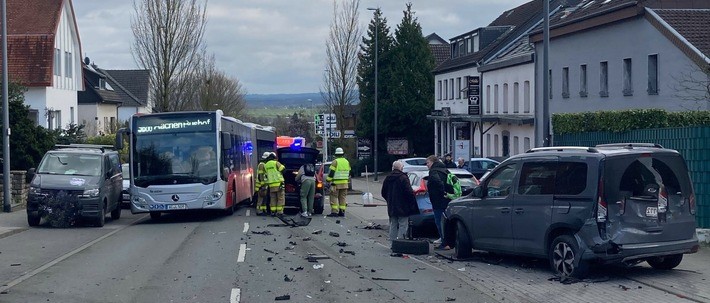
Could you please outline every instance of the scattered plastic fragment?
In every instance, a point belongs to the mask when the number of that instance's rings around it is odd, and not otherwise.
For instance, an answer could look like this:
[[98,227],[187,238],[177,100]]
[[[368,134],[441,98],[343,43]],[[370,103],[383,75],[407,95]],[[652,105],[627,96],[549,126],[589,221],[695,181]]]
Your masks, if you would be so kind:
[[321,234],[322,232],[322,230],[316,230],[311,233],[313,234]]
[[324,264],[314,264],[313,267],[313,269],[322,269],[324,266]]
[[277,301],[281,301],[290,300],[290,295],[281,295],[283,296],[278,296],[274,299]]
[[328,234],[333,237],[337,237],[341,236],[336,232],[332,232],[332,231]]

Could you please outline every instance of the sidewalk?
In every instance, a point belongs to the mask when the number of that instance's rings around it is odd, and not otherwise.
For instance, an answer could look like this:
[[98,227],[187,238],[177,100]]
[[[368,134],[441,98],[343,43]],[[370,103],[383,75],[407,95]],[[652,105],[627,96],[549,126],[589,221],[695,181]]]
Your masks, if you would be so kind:
[[0,239],[11,235],[28,229],[29,227],[27,223],[27,216],[25,210],[19,208],[15,208],[11,213],[0,212]]

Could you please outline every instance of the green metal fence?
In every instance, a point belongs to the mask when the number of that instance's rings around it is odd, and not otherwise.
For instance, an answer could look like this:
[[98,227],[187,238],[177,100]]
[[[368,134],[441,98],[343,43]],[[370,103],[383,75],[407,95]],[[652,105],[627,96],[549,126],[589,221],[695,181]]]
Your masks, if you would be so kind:
[[635,130],[622,133],[596,132],[558,135],[554,136],[554,146],[594,146],[598,144],[636,142],[658,143],[667,148],[674,149],[681,153],[685,159],[694,185],[697,203],[696,207],[697,211],[696,215],[698,227],[705,228],[710,228],[710,127],[685,127],[681,128],[668,128]]

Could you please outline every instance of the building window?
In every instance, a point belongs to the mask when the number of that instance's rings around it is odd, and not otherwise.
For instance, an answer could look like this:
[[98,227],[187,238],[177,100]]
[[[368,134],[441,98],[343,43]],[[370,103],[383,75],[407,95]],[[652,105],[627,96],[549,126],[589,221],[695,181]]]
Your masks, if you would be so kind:
[[461,56],[465,54],[465,47],[463,39],[462,41],[461,39],[458,43],[459,56]]
[[72,56],[71,52],[65,52],[65,75],[66,77],[70,78],[74,75],[72,75],[73,67]]
[[455,99],[454,86],[454,78],[451,78],[449,82],[450,82],[450,93],[449,97],[451,100]]
[[530,113],[531,103],[531,91],[530,82],[525,80],[524,85],[524,113]]
[[494,155],[492,156],[499,156],[499,138],[498,134],[495,134],[494,137]]
[[465,53],[467,54],[472,52],[471,49],[471,39],[470,37],[465,39],[465,45],[466,49]]
[[519,83],[515,81],[513,91],[514,102],[513,109],[513,113],[519,113]]
[[499,111],[499,88],[498,84],[495,84],[494,87],[494,107],[493,111],[494,113],[498,113]]
[[524,140],[524,152],[530,150],[531,146],[530,139],[529,137],[525,137]]
[[564,98],[568,98],[570,97],[569,90],[569,67],[564,67],[562,71],[562,97]]
[[53,63],[54,75],[57,76],[61,76],[61,50],[59,49],[55,49],[54,52],[54,65]]
[[444,80],[443,87],[444,85],[444,94],[443,98],[444,100],[448,100],[448,80]]
[[491,153],[491,134],[487,134],[486,137],[486,156],[492,156]]
[[632,78],[632,63],[631,58],[627,58],[623,60],[623,81],[624,85],[623,90],[623,95],[625,96],[629,96],[633,95]]
[[548,85],[549,83],[548,90],[548,98],[551,99],[553,98],[553,93],[552,76],[552,71],[551,68],[548,72]]
[[609,97],[608,84],[608,61],[604,61],[600,63],[600,97]]
[[518,154],[520,153],[519,148],[519,138],[518,136],[514,136],[513,139],[513,152],[514,154]]
[[462,98],[462,94],[461,83],[462,79],[463,78],[459,77],[457,79],[457,99],[461,99]]
[[503,97],[502,112],[504,113],[508,113],[508,94],[509,92],[507,83],[504,83],[503,88]]
[[649,95],[658,95],[658,54],[648,55],[648,88],[647,90]]
[[491,89],[490,85],[487,85],[486,88],[486,102],[485,111],[486,113],[490,113],[491,103]]
[[71,124],[75,124],[74,107],[70,107],[70,122]]
[[61,121],[61,111],[57,110],[50,110],[47,115],[48,123],[48,129],[60,129],[62,124]]
[[587,89],[587,66],[587,64],[580,65],[580,93],[579,91],[580,97],[586,97],[588,96]]
[[28,117],[33,123],[33,125],[39,125],[39,111],[35,109],[29,109]]
[[442,100],[442,82],[440,79],[438,82],[438,95],[437,100]]

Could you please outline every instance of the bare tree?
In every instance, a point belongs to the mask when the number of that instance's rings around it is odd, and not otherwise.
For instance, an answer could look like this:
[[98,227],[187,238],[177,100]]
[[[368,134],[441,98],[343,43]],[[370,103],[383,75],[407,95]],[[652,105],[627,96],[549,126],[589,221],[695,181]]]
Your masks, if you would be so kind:
[[[326,45],[326,67],[321,95],[328,109],[335,113],[337,121],[343,121],[345,107],[354,103],[357,99],[357,74],[359,46],[362,30],[358,25],[360,0],[345,0],[340,8],[337,1],[333,1],[333,20],[330,26],[329,36]],[[338,123],[342,137],[343,133],[343,123]]]
[[213,110],[220,109],[229,116],[238,117],[245,112],[246,104],[245,96],[246,92],[239,80],[228,76],[225,72],[216,69],[214,56],[204,59],[197,76],[197,87],[198,97],[194,105],[196,110]]
[[689,108],[689,110],[707,110],[710,106],[710,63],[706,62],[703,62],[698,65],[696,64],[692,64],[677,75],[673,77],[676,82],[674,89],[676,97],[677,97],[683,100],[696,102],[696,108]]
[[151,85],[154,106],[152,111],[174,111],[183,108],[182,99],[171,99],[171,93],[182,90],[194,72],[194,67],[204,51],[204,44],[203,40],[206,22],[206,0],[204,4],[197,0],[134,0],[133,6],[135,14],[131,21],[131,26],[135,40],[132,46],[132,53],[139,66],[151,70]]

